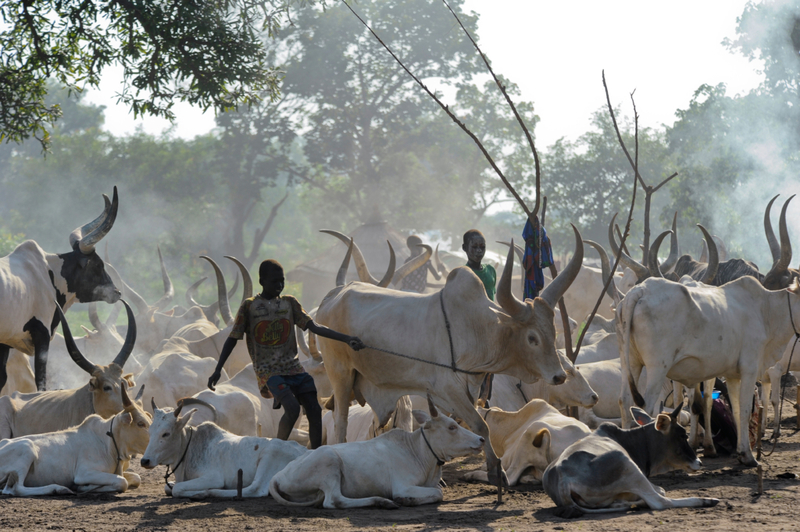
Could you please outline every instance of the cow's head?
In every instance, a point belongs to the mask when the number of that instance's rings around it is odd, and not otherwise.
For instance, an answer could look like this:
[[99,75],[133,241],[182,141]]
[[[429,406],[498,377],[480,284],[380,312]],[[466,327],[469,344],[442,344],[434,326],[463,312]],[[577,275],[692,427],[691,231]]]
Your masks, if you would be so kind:
[[[429,409],[429,413],[419,410],[413,410],[412,414],[422,430],[435,457],[446,462],[457,457],[480,453],[483,449],[484,443],[484,438],[462,427],[452,418],[440,415],[429,393],[427,397]],[[427,452],[428,448],[421,452]]]
[[531,300],[519,301],[511,292],[511,282],[514,258],[514,246],[510,247],[506,263],[497,289],[497,302],[508,315],[510,319],[501,318],[504,323],[503,351],[509,355],[509,367],[514,367],[514,374],[527,383],[541,379],[550,384],[562,384],[566,379],[566,375],[560,364],[555,348],[556,332],[554,321],[556,305],[579,273],[583,258],[583,246],[581,236],[577,229],[573,226],[576,242],[574,255],[565,269],[542,291],[541,296]]
[[180,415],[184,403],[179,403],[178,409],[167,408],[163,410],[159,409],[151,397],[151,403],[154,414],[149,436],[149,441],[141,459],[141,466],[151,470],[158,465],[176,464],[185,450],[184,441],[188,439],[187,430],[187,425],[196,409],[191,410],[183,416]]
[[123,410],[115,416],[115,422],[113,427],[115,439],[121,456],[127,456],[144,453],[149,440],[149,428],[152,422],[152,415],[143,409],[140,400],[144,390],[143,384],[133,402],[127,394],[127,383],[123,381],[120,391]]
[[776,240],[769,220],[771,207],[777,196],[770,201],[766,209],[764,220],[765,231],[773,258],[773,265],[769,272],[764,276],[762,283],[767,290],[779,290],[788,287],[794,279],[800,277],[800,271],[788,267],[792,258],[792,249],[786,222],[786,212],[788,205],[795,195],[791,195],[784,204],[780,214],[779,225],[780,245]]
[[92,395],[94,411],[103,417],[108,418],[123,410],[121,390],[124,380],[128,387],[134,386],[131,374],[123,375],[123,367],[133,349],[136,339],[136,323],[131,308],[125,301],[121,300],[125,307],[129,323],[125,341],[111,364],[103,366],[92,363],[81,352],[75,342],[60,306],[56,305],[56,311],[61,323],[65,342],[69,355],[77,365],[91,376],[88,385]]
[[635,407],[631,407],[631,412],[635,421],[647,431],[647,446],[652,462],[650,474],[654,475],[675,469],[681,469],[692,472],[699,470],[702,464],[689,444],[687,431],[677,421],[683,406],[682,402],[671,414],[661,413],[654,420],[645,411]]
[[114,187],[113,200],[109,201],[108,197],[103,195],[105,202],[105,208],[102,214],[94,220],[74,230],[70,236],[71,252],[58,255],[62,262],[60,276],[67,286],[55,286],[64,297],[68,293],[74,294],[78,301],[86,303],[94,301],[116,302],[120,297],[120,293],[105,270],[104,263],[95,250],[96,245],[110,230],[114,223],[118,208],[118,198],[116,186]]
[[551,394],[555,394],[555,396],[568,406],[581,406],[585,408],[591,408],[596,405],[599,399],[598,395],[591,387],[589,383],[576,366],[573,365],[560,349],[558,353],[560,358],[562,366],[567,376],[567,380],[563,385],[552,389]]

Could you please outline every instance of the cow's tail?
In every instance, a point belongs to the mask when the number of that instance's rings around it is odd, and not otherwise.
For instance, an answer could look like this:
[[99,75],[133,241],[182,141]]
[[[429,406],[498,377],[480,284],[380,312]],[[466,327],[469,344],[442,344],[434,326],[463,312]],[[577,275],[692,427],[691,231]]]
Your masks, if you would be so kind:
[[270,480],[269,491],[271,496],[278,502],[284,505],[298,507],[321,506],[325,496],[324,492],[320,491],[315,499],[304,501],[291,501],[287,499],[281,491],[277,475]]
[[[621,333],[620,340],[622,342],[620,351],[621,353],[621,370],[626,373],[629,386],[635,405],[641,408],[645,408],[645,402],[637,388],[636,380],[631,370],[630,355],[632,320],[635,307],[639,300],[643,295],[643,291],[639,289],[631,289],[622,302],[622,307],[620,310],[618,318],[618,325],[622,329],[617,334]],[[621,318],[621,323],[619,323],[619,318]]]

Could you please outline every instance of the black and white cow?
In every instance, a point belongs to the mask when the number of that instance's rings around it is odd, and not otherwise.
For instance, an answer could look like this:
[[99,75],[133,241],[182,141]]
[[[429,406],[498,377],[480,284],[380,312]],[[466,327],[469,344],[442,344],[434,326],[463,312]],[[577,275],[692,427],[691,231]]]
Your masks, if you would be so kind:
[[50,340],[58,320],[56,313],[56,300],[65,311],[74,302],[104,301],[112,304],[120,298],[120,293],[106,272],[102,260],[95,251],[95,246],[109,231],[114,223],[118,208],[118,194],[115,186],[112,202],[104,194],[105,206],[103,213],[94,220],[73,231],[69,238],[72,251],[61,254],[46,253],[35,241],[29,240],[18,245],[12,253],[0,259],[0,354],[0,390],[7,380],[6,365],[11,347],[35,358],[34,369],[37,390],[44,390],[46,386],[46,366]]

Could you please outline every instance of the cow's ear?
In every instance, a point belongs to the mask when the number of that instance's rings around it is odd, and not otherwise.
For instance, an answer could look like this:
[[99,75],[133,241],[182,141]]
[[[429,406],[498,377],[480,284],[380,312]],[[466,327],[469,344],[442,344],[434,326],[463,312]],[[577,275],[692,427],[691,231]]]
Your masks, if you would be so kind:
[[633,417],[635,421],[638,425],[645,425],[653,421],[649,414],[640,408],[636,407],[631,407],[630,410]]
[[98,383],[98,379],[95,377],[91,377],[89,382],[90,390],[95,390],[97,387]]
[[417,423],[422,426],[426,426],[430,423],[431,419],[430,415],[428,413],[421,410],[413,410],[412,413]]
[[128,425],[132,423],[132,415],[128,412],[126,412],[120,415],[120,423],[128,424]]
[[662,413],[657,416],[655,425],[656,429],[663,433],[668,433],[672,422],[672,418],[667,414]]
[[134,374],[133,373],[129,373],[124,375],[123,374],[122,378],[127,384],[128,389],[132,389],[135,388]]
[[535,436],[532,442],[533,446],[538,448],[549,449],[551,437],[549,430],[546,428],[542,428]]

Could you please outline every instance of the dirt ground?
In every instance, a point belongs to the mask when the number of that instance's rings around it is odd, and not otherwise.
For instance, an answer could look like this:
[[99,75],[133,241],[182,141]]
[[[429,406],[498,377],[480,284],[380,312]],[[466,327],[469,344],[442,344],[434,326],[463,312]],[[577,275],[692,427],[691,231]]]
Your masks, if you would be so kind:
[[[756,469],[743,469],[732,457],[705,459],[703,471],[694,475],[678,472],[654,477],[652,482],[664,488],[671,497],[702,496],[719,498],[721,502],[716,507],[704,509],[679,509],[660,512],[633,510],[620,514],[563,519],[554,514],[552,502],[539,486],[529,485],[511,488],[504,495],[503,504],[497,506],[495,489],[483,484],[468,483],[463,480],[464,473],[480,466],[483,457],[472,457],[447,464],[443,470],[448,485],[441,504],[394,510],[361,509],[353,510],[332,510],[282,507],[271,499],[193,501],[166,497],[162,489],[164,467],[149,471],[133,466],[143,479],[141,488],[118,495],[90,495],[20,499],[0,497],[0,530],[78,530],[83,531],[138,530],[243,531],[247,530],[294,531],[381,529],[425,531],[437,529],[515,531],[532,530],[601,531],[624,530],[736,530],[739,526],[786,530],[800,530],[796,509],[800,504],[800,480],[776,478],[780,473],[800,473],[800,434],[795,429],[795,417],[784,419],[784,433],[773,454],[762,459],[764,474],[764,493],[758,496]],[[765,443],[765,454],[773,446]]]

